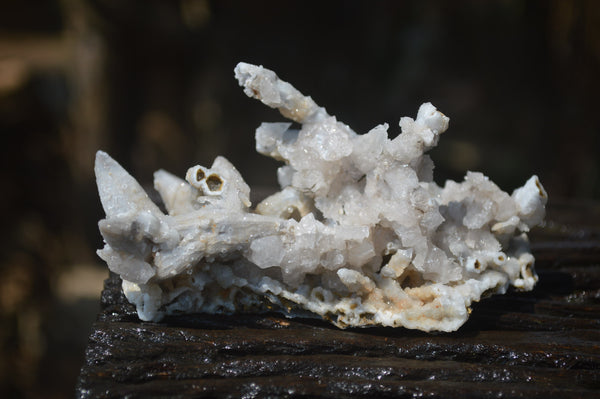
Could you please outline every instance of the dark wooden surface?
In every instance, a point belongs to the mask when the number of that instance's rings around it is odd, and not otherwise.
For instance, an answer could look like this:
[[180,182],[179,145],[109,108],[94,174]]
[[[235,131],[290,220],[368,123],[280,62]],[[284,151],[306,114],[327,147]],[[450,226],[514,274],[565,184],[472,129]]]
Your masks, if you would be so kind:
[[173,318],[161,323],[139,322],[133,307],[123,298],[118,277],[113,275],[106,281],[102,299],[102,309],[92,329],[76,392],[79,398],[116,397],[224,397],[238,398],[289,397],[322,397],[543,398],[600,398],[600,206],[596,203],[555,202],[549,205],[546,225],[530,234],[540,280],[534,291],[529,293],[510,292],[503,296],[493,296],[475,305],[470,320],[456,333],[430,334],[403,329],[380,328],[340,330],[321,321],[309,319],[287,319],[276,314],[223,316],[197,315]]

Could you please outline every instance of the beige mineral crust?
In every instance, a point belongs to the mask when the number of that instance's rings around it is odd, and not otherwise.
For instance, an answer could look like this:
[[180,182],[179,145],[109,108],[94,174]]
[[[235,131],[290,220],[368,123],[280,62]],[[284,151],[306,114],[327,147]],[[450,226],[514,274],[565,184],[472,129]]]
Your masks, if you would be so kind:
[[198,165],[189,169],[184,180],[160,169],[154,176],[154,186],[162,198],[167,214],[152,202],[136,180],[105,152],[97,152],[95,169],[100,197],[107,217],[98,223],[106,245],[97,253],[123,281],[123,291],[142,319],[157,321],[168,315],[199,312],[218,313],[277,310],[289,315],[318,315],[339,327],[358,326],[389,326],[434,331],[455,331],[467,320],[471,303],[490,293],[504,293],[509,286],[531,291],[537,281],[526,233],[543,219],[547,195],[535,175],[509,196],[480,172],[468,172],[463,182],[446,181],[444,188],[433,182],[433,162],[425,152],[437,144],[440,135],[448,128],[449,119],[428,102],[420,106],[416,119],[404,117],[400,120],[401,134],[389,140],[387,124],[379,125],[364,134],[358,134],[269,70],[241,62],[235,69],[235,75],[247,95],[261,101],[302,126],[297,131],[288,123],[262,123],[256,131],[256,151],[284,162],[276,174],[282,189],[252,208],[249,199],[250,189],[232,163],[218,156],[210,168]]

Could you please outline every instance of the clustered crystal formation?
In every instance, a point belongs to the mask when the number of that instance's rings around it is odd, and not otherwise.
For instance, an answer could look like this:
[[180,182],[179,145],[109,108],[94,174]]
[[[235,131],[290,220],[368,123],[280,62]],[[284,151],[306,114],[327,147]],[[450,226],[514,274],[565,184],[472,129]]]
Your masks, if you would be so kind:
[[365,134],[359,135],[271,71],[260,66],[239,63],[234,73],[246,94],[281,112],[285,117],[302,125],[300,130],[291,129],[291,123],[263,123],[256,131],[256,150],[285,163],[276,171],[281,189],[251,209],[248,186],[233,165],[223,157],[217,157],[210,168],[197,165],[188,170],[185,181],[161,169],[154,174],[154,185],[162,198],[168,215],[152,202],[136,180],[104,152],[97,152],[95,169],[101,201],[107,217],[98,223],[106,245],[97,253],[122,280],[126,298],[136,306],[140,319],[158,321],[166,315],[200,312],[217,313],[277,310],[292,316],[318,315],[339,327],[379,325],[443,332],[456,330],[467,320],[471,304],[489,293],[504,293],[510,285],[522,290],[531,290],[537,281],[526,233],[543,220],[547,195],[535,175],[509,195],[481,173],[468,172],[463,182],[447,181],[443,188],[433,181],[433,162],[425,152],[437,144],[440,135],[448,128],[449,119],[428,102],[419,107],[416,119],[405,117],[400,119],[401,135],[389,140],[387,124],[377,126]]

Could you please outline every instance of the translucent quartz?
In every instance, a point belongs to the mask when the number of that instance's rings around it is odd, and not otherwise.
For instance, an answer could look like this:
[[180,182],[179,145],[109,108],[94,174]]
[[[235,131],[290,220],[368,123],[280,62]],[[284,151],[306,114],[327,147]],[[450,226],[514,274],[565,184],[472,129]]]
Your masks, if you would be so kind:
[[256,131],[256,151],[284,162],[277,172],[281,190],[251,209],[248,186],[231,163],[219,156],[210,168],[197,165],[188,170],[185,181],[162,170],[155,173],[155,185],[169,214],[164,214],[149,198],[132,176],[104,152],[98,152],[95,169],[100,197],[107,217],[98,223],[106,244],[97,254],[122,278],[125,295],[135,305],[141,320],[161,320],[165,315],[194,312],[227,313],[242,311],[278,310],[289,315],[318,315],[340,327],[379,325],[443,331],[456,331],[468,318],[470,305],[485,293],[504,293],[509,286],[531,291],[537,280],[525,232],[543,220],[547,195],[535,175],[509,196],[481,173],[468,172],[462,183],[448,181],[443,188],[433,182],[433,161],[423,153],[437,144],[440,134],[448,129],[449,119],[428,102],[419,107],[416,119],[405,117],[400,120],[401,134],[390,141],[385,123],[360,136],[290,85],[263,67],[239,63],[234,74],[247,95],[279,110],[282,115],[302,125],[301,130],[293,130],[290,123],[263,123]]

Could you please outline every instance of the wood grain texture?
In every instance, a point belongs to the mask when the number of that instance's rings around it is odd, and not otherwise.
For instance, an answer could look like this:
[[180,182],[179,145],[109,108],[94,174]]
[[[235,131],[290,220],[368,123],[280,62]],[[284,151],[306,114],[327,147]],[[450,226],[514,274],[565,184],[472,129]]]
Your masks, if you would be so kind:
[[341,398],[365,397],[496,398],[596,398],[600,393],[600,206],[561,203],[549,206],[547,225],[530,235],[541,281],[531,293],[510,292],[505,295],[488,298],[475,305],[470,320],[456,333],[431,334],[403,329],[377,328],[340,330],[322,321],[310,319],[287,319],[276,314],[248,315],[193,315],[170,318],[160,323],[139,322],[133,307],[123,297],[118,276],[112,275],[106,281],[101,303],[102,309],[93,327],[77,387],[78,398],[143,397],[226,397],[231,398],[302,397]]

